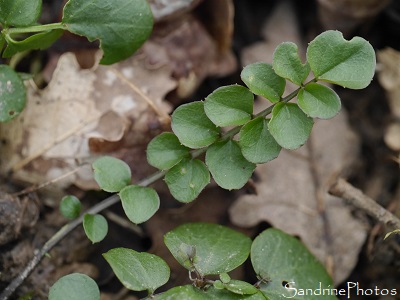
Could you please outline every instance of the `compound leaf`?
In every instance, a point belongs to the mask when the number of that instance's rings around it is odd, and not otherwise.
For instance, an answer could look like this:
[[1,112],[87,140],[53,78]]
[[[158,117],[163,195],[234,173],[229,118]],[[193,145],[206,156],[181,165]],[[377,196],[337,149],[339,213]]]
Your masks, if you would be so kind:
[[0,0],[0,22],[7,26],[23,27],[35,24],[39,17],[41,13],[42,7],[42,0]]
[[315,83],[309,83],[303,88],[299,91],[298,96],[298,104],[301,109],[309,116],[315,118],[328,119],[333,117],[340,111],[341,105],[340,99],[336,92],[326,86]]
[[260,163],[264,163],[274,159],[278,156],[281,150],[281,146],[277,143],[270,133],[268,129],[268,124],[269,120],[262,117],[258,117],[244,125],[240,131],[240,137],[239,144],[241,148],[243,156],[249,161],[256,164]]
[[[230,271],[238,267],[247,259],[252,241],[246,236],[229,228],[220,225],[204,223],[186,223],[174,229],[166,234],[164,238],[164,242],[172,254],[182,266],[192,271],[191,264],[199,272],[201,276],[225,273]],[[189,257],[182,249],[182,245],[186,246],[189,245],[195,248],[195,252],[194,257]]]
[[105,237],[107,235],[108,229],[108,225],[107,221],[102,215],[96,214],[85,214],[83,220],[83,224],[84,230],[87,236],[92,242],[92,243],[96,243],[102,241]]
[[62,277],[56,281],[49,291],[49,300],[81,300],[83,299],[88,300],[100,300],[100,292],[98,287],[95,281],[87,275],[78,273],[73,273]]
[[206,163],[216,183],[221,187],[228,190],[235,189],[239,189],[244,186],[254,171],[256,165],[245,159],[237,142],[232,140],[229,140],[218,142],[209,147],[206,153]]
[[272,117],[268,125],[269,130],[271,134],[280,146],[287,149],[297,149],[305,143],[310,135],[313,124],[313,120],[309,117],[294,103],[277,103],[273,109],[272,113]]
[[273,57],[273,68],[276,73],[280,76],[286,78],[296,84],[301,85],[305,81],[307,77],[310,72],[310,67],[307,62],[304,64],[302,63],[298,53],[298,48],[296,44],[291,42],[285,42],[277,46],[275,50]]
[[321,298],[329,300],[337,300],[336,296],[309,294],[305,297],[299,292],[297,295],[297,291],[308,289],[315,291],[319,288],[333,288],[334,284],[323,266],[309,251],[299,240],[277,229],[267,229],[258,236],[253,242],[251,249],[251,261],[254,269],[258,277],[265,280],[260,286],[260,289],[267,299],[284,299],[291,298],[297,300],[317,300]]
[[199,101],[194,102],[182,105],[177,108],[172,115],[171,126],[172,124],[172,129],[182,144],[191,148],[200,148],[208,146],[217,140],[220,133],[220,129],[216,127],[212,121],[208,118],[204,111],[204,103]]
[[226,126],[241,125],[250,120],[253,110],[254,95],[245,87],[238,85],[231,85],[218,88],[207,97],[205,101],[204,108],[205,112],[210,120],[216,125],[221,127]]
[[116,0],[112,1],[106,0],[69,0],[64,8],[62,22],[66,29],[75,34],[87,37],[89,41],[100,40],[100,46],[104,53],[104,55],[100,62],[102,64],[112,64],[127,58],[133,54],[147,39],[152,31],[153,23],[152,13],[149,5],[146,0]]
[[109,156],[104,156],[96,160],[95,160],[92,166],[94,170],[94,178],[102,190],[109,192],[119,192],[121,189],[130,184],[131,180],[131,171],[128,165],[123,161],[119,159]]
[[185,157],[189,157],[189,148],[182,145],[177,137],[174,133],[168,132],[164,132],[154,138],[150,142],[147,147],[147,159],[149,164],[159,169],[164,170],[169,169],[181,161]]
[[195,159],[185,159],[173,167],[167,172],[165,176],[165,180],[171,193],[178,201],[187,203],[192,201],[197,198],[200,193],[210,181],[210,174],[206,166],[202,161]]
[[354,37],[349,41],[345,40],[341,32],[332,30],[321,33],[309,44],[307,51],[307,59],[313,72],[317,79],[328,82],[340,85],[344,87],[355,89],[362,89],[369,85],[375,73],[376,60],[374,50],[370,43],[360,37]]
[[0,122],[6,122],[11,120],[20,114],[24,108],[26,103],[26,92],[24,84],[20,77],[13,69],[6,65],[0,65]]
[[241,78],[245,84],[249,87],[250,91],[265,98],[274,103],[279,101],[284,92],[286,83],[285,79],[277,75],[270,64],[260,62],[248,65],[242,70],[241,74]]
[[139,224],[144,222],[151,218],[157,211],[160,205],[160,200],[158,195],[156,191],[151,188],[134,185],[130,185],[123,188],[119,193],[122,204],[123,209],[129,220],[136,224]]
[[159,287],[167,283],[170,276],[170,269],[164,260],[155,255],[144,252],[143,253],[135,251],[131,249],[123,248],[114,248],[103,254],[103,256],[110,265],[117,277],[128,290],[141,291],[148,290],[151,294]]

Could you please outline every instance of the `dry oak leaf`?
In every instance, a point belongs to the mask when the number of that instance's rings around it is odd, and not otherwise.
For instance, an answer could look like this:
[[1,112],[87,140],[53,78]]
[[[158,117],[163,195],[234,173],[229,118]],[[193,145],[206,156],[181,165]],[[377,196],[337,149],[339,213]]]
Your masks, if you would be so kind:
[[[111,153],[123,147],[127,147],[125,140],[129,139],[129,145],[131,149],[151,140],[150,127],[168,123],[170,107],[163,99],[165,95],[176,87],[176,81],[170,78],[171,72],[166,65],[154,70],[146,69],[145,57],[136,56],[112,66],[95,65],[92,69],[81,69],[78,64],[74,55],[68,52],[60,57],[52,78],[45,90],[38,90],[29,85],[27,87],[27,106],[20,117],[0,126],[0,137],[3,141],[2,154],[0,158],[0,172],[5,175],[12,170],[14,178],[31,183],[40,183],[57,177],[77,168],[80,163],[86,161],[90,162],[100,153]],[[90,168],[86,167],[59,183],[64,187],[73,183],[85,189],[96,188]]]
[[230,215],[232,222],[236,225],[246,227],[252,227],[263,221],[294,235],[299,236],[312,253],[323,262],[332,275],[336,284],[343,282],[349,275],[357,263],[359,252],[366,238],[366,227],[351,214],[350,208],[340,199],[327,194],[332,178],[347,172],[357,158],[358,150],[358,140],[347,124],[344,112],[334,118],[328,121],[317,121],[313,129],[309,143],[294,152],[282,151],[278,158],[266,164],[259,165],[256,171],[258,182],[256,182],[256,195],[245,195],[240,197],[230,209]]

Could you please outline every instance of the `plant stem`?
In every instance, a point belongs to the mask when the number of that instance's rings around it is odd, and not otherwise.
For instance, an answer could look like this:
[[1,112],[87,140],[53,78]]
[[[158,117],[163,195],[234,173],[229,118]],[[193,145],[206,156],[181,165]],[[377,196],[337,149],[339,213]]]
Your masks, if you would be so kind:
[[[6,288],[0,295],[0,300],[7,300],[29,275],[40,262],[45,255],[57,244],[63,239],[72,231],[83,222],[84,213],[80,217],[65,225],[48,240],[40,250],[36,251],[34,256],[25,268]],[[114,194],[86,211],[85,214],[97,214],[120,201],[119,194]],[[167,171],[158,171],[138,182],[135,184],[142,186],[147,186],[164,177],[164,176]],[[220,139],[221,140],[229,139],[239,133],[242,126],[236,126],[224,134]],[[280,102],[287,103],[296,96],[300,89],[299,88],[280,100]],[[275,103],[259,113],[254,116],[256,117],[265,117],[271,113]],[[197,149],[191,152],[192,158],[195,158],[206,152],[207,148],[206,146],[205,148]],[[52,29],[58,28],[62,28],[61,23],[48,25],[53,25]],[[40,26],[34,26],[28,28],[42,28],[47,25],[42,25]],[[33,32],[32,30],[25,32]]]
[[38,25],[26,27],[12,28],[6,28],[2,30],[4,33],[8,34],[29,33],[40,32],[57,29],[65,29],[66,26],[60,22],[61,23],[54,23],[42,25]]

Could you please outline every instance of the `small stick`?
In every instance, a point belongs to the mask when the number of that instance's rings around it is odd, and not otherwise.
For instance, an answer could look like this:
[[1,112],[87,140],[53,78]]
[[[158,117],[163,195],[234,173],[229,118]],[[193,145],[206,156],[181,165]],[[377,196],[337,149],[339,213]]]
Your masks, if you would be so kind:
[[367,214],[386,225],[395,229],[400,229],[400,219],[363,193],[362,191],[356,188],[340,177],[331,187],[329,191],[330,194],[344,199],[348,201],[357,208],[361,209],[367,213]]

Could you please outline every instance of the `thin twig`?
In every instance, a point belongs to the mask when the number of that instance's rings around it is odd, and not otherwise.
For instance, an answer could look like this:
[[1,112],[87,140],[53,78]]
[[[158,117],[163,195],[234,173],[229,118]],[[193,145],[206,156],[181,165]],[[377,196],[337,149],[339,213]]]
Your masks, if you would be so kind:
[[344,199],[350,202],[354,206],[364,211],[369,215],[377,220],[394,229],[400,229],[400,219],[380,205],[375,201],[366,195],[360,190],[356,188],[340,177],[330,188],[329,193],[333,195]]

